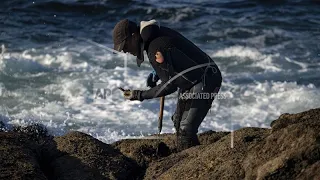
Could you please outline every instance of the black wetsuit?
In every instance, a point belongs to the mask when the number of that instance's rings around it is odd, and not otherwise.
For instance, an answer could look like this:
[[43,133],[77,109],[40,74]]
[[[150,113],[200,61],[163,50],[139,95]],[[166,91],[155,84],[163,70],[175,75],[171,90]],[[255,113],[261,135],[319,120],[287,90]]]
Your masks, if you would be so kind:
[[[142,99],[149,99],[164,96],[173,93],[179,88],[177,108],[172,120],[173,120],[176,128],[179,128],[180,134],[187,145],[183,149],[199,144],[196,136],[199,127],[211,106],[212,102],[214,98],[205,98],[198,96],[194,99],[187,99],[182,97],[191,97],[184,93],[207,93],[211,95],[213,93],[218,93],[221,85],[222,79],[220,70],[210,57],[190,41],[177,32],[167,27],[159,27],[156,25],[149,25],[142,29],[141,34],[144,44],[144,48],[148,55],[149,61],[161,80],[160,84],[146,91],[143,91],[141,95]],[[158,51],[163,55],[164,61],[163,63],[158,63],[155,56]]]

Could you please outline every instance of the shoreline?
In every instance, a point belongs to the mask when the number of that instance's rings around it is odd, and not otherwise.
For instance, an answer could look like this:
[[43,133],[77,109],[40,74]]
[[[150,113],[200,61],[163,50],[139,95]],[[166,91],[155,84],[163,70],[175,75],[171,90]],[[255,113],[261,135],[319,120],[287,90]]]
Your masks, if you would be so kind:
[[[283,114],[271,123],[271,129],[250,127],[240,129],[233,132],[223,132],[207,131],[198,135],[201,144],[178,153],[175,148],[175,134],[152,135],[147,139],[124,139],[110,144],[106,144],[84,133],[74,131],[61,136],[48,136],[46,129],[39,125],[24,127],[18,127],[8,132],[0,132],[0,161],[0,179],[187,179],[205,179],[209,178],[216,179],[315,179],[320,178],[318,170],[320,166],[320,108],[294,114]],[[231,147],[231,134],[233,134],[233,147]]]

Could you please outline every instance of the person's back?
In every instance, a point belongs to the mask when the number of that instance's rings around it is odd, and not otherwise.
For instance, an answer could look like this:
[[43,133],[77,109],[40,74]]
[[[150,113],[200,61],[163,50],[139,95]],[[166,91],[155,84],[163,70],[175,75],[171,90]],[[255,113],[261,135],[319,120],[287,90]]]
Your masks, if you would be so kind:
[[[210,57],[197,46],[178,32],[172,29],[165,27],[160,27],[160,31],[163,36],[169,36],[174,38],[173,42],[175,47],[176,47],[198,65],[209,63],[210,63],[212,68],[215,68],[216,72],[215,76],[222,76],[218,67]],[[181,71],[192,67],[192,65],[187,66],[189,65],[183,60],[181,59],[177,61],[172,62],[174,66],[176,66],[178,71]],[[200,68],[205,70],[205,67]],[[194,72],[198,71],[197,70],[196,68]],[[180,66],[182,68],[177,68]],[[199,73],[202,75],[204,74]]]
[[213,62],[211,58],[199,48],[192,42],[185,37],[183,35],[176,31],[167,27],[161,26],[160,27],[160,32],[161,36],[166,36],[175,38],[179,38],[176,40],[178,40],[175,45],[179,47],[186,55],[193,59],[198,59],[199,61],[199,63],[208,63],[209,61]]
[[[154,22],[146,25],[142,23],[140,30],[141,35],[143,40],[145,44],[144,48],[148,54],[149,60],[154,69],[159,69],[159,64],[154,62],[154,56],[158,51],[162,51],[163,55],[168,62],[172,67],[172,71],[170,75],[173,76],[180,74],[181,77],[177,78],[175,82],[177,83],[178,87],[183,89],[187,89],[191,87],[195,84],[201,81],[205,74],[210,73],[213,81],[221,82],[221,74],[219,69],[211,58],[204,52],[193,43],[178,32],[174,30],[167,27],[161,26],[160,27]],[[162,80],[167,79],[167,77],[162,77],[160,70],[158,70],[159,75]],[[167,52],[171,54],[169,56]]]
[[[158,25],[154,23],[152,24],[146,26],[146,27],[151,29],[149,33],[148,31],[148,34],[154,33],[158,34],[157,37],[159,37],[164,36],[173,38],[177,40],[178,41],[174,44],[177,46],[179,46],[184,53],[186,53],[186,55],[193,59],[198,59],[197,63],[198,62],[200,64],[204,63],[213,62],[213,60],[204,52],[192,42],[178,32],[170,28],[163,26],[156,27],[160,29],[158,30],[155,29],[157,28],[153,28],[150,26],[156,26]],[[143,29],[145,29],[145,27],[142,27],[140,31],[143,37],[142,30]],[[146,41],[148,40],[143,39]]]

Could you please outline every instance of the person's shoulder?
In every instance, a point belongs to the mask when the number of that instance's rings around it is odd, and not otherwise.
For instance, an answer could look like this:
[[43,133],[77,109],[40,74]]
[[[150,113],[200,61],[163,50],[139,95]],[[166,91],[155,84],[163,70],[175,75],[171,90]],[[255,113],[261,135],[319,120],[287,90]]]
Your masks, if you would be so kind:
[[157,57],[157,54],[161,53],[161,56],[165,56],[166,52],[167,52],[173,47],[174,47],[173,39],[172,37],[164,36],[160,36],[151,41],[148,48],[148,54],[149,60],[156,60],[155,57]]
[[161,36],[154,39],[154,40],[150,42],[149,48],[152,49],[165,49],[169,48],[174,47],[174,39],[173,37],[165,36]]

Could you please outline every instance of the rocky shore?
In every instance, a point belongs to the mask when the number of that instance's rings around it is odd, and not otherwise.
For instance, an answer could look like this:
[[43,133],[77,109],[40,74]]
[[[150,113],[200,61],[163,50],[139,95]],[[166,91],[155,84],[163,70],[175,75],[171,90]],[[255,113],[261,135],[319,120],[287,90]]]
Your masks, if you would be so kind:
[[[27,127],[17,127],[8,132],[0,132],[0,179],[18,179],[29,180],[34,179],[85,180],[116,179],[246,179],[320,179],[320,108],[296,114],[284,114],[270,124],[271,128],[244,128],[237,130],[232,133],[211,131],[199,134],[201,145],[176,153],[175,144],[175,138],[173,134],[154,135],[155,139],[133,139],[123,140],[110,144],[106,144],[86,134],[79,132],[71,132],[63,136],[55,137],[48,135],[46,129],[39,125],[35,125]],[[233,147],[231,147],[231,137],[233,137]]]

